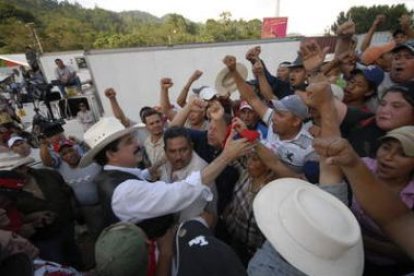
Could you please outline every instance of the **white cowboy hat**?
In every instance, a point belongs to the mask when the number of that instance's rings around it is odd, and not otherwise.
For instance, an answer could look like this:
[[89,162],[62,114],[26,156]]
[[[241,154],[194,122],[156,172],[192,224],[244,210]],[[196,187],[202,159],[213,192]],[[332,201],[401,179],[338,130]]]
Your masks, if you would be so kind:
[[364,260],[364,256],[359,225],[353,214],[345,205],[332,195],[305,181],[293,178],[284,178],[270,182],[258,193],[253,203],[254,214],[259,228],[272,245],[288,262],[307,275],[362,275]]
[[[220,71],[216,77],[215,83],[215,87],[219,94],[222,95],[233,92],[237,90],[237,86],[232,77],[230,75],[227,66]],[[240,63],[236,63],[236,70],[239,72],[243,79],[246,79],[248,75],[248,70],[246,66],[244,64]]]
[[21,166],[24,165],[32,163],[35,161],[33,158],[26,156],[28,157],[23,157],[17,154],[16,154],[9,152],[2,152],[4,153],[0,153],[0,170],[12,170]]
[[92,163],[95,156],[106,146],[110,143],[123,136],[130,133],[135,131],[139,127],[136,125],[131,127],[125,128],[116,118],[112,117],[104,117],[91,127],[87,131],[84,135],[84,142],[91,148],[81,159],[79,166],[81,167],[85,167]]

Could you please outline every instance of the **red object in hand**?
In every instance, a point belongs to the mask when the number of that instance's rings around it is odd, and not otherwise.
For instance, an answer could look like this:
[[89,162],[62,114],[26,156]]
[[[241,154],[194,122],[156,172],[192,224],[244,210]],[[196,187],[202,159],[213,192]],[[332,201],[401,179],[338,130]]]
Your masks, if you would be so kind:
[[251,143],[255,142],[260,136],[258,131],[246,129],[239,133],[239,135],[243,138],[245,138]]

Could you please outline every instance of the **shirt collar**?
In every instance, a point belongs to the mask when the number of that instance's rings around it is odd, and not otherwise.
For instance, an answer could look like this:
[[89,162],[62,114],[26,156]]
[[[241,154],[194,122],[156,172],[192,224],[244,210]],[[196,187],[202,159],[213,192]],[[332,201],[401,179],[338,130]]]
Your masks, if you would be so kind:
[[126,172],[134,175],[138,177],[141,177],[142,170],[137,168],[132,168],[122,167],[111,165],[105,165],[103,168],[103,170],[107,171],[108,170],[116,170]]

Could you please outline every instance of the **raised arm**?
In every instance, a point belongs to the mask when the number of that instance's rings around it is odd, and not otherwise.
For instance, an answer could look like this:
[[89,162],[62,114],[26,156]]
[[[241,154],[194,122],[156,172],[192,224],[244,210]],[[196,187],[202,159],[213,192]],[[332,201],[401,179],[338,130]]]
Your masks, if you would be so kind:
[[41,138],[39,142],[39,150],[40,158],[43,164],[44,165],[48,167],[52,167],[54,168],[58,166],[57,162],[56,161],[51,155],[49,149],[49,144],[47,140],[47,138]]
[[[334,98],[329,84],[326,80],[312,83],[307,87],[307,92],[308,96],[306,100],[307,105],[316,110],[320,115],[320,138],[331,139],[336,137],[340,137],[339,120],[337,111],[335,107]],[[326,156],[320,156],[320,171],[319,184],[328,185],[339,183],[343,180],[343,174],[339,167],[327,163]]]
[[[301,175],[294,171],[286,165],[281,161],[278,155],[264,145],[260,141],[256,141],[255,149],[260,158],[263,162],[268,167],[275,173],[277,178],[288,177],[292,177],[301,178]],[[248,128],[240,118],[236,117],[232,119],[232,126],[239,134]]]
[[274,94],[272,88],[269,83],[266,77],[263,64],[261,60],[257,59],[253,66],[253,72],[257,78],[259,83],[259,89],[261,94],[269,101],[277,99],[277,98]]
[[160,88],[161,86],[160,95],[160,104],[162,111],[167,117],[170,122],[175,117],[176,113],[173,109],[169,98],[169,90],[173,85],[173,81],[169,78],[162,78],[160,81]]
[[410,39],[414,38],[414,32],[412,28],[411,27],[411,16],[407,14],[405,14],[401,16],[399,20],[400,22],[401,28],[408,37]]
[[170,127],[175,126],[184,126],[184,125],[187,120],[189,112],[190,114],[191,109],[205,109],[207,105],[207,103],[200,99],[196,97],[192,97],[188,102],[182,109],[178,111],[174,118],[170,123]]
[[268,108],[266,104],[262,102],[259,98],[255,93],[252,87],[244,81],[240,74],[236,69],[236,58],[233,56],[226,56],[223,60],[223,62],[227,67],[237,86],[239,92],[242,98],[248,101],[248,102],[254,109],[258,113],[260,117],[263,117],[266,112]]
[[318,43],[313,39],[309,39],[311,40],[306,40],[301,43],[300,49],[300,53],[302,57],[304,67],[308,74],[314,74],[319,72],[324,61],[326,55],[329,50],[329,47],[325,47],[324,49],[321,49]]
[[105,90],[105,96],[109,99],[111,107],[113,114],[125,127],[129,127],[131,124],[130,120],[131,119],[127,118],[119,104],[116,97],[116,92],[113,88],[109,88]]
[[378,15],[377,15],[370,28],[364,37],[361,44],[360,49],[362,52],[366,50],[370,45],[372,38],[379,25],[384,22],[386,18],[385,15],[381,14],[380,14]]
[[188,94],[189,90],[194,82],[200,78],[203,73],[203,72],[199,70],[195,70],[188,80],[186,84],[182,89],[176,101],[177,103],[180,107],[184,107],[186,104]]
[[363,209],[381,228],[384,232],[408,254],[414,260],[414,241],[411,234],[414,230],[414,216],[411,210],[403,203],[399,197],[395,194],[382,182],[377,179],[359,157],[350,144],[344,139],[337,137],[333,139],[315,139],[314,146],[318,153],[327,157],[328,164],[336,165],[340,167],[344,173],[352,187],[352,191]]
[[246,139],[240,139],[234,140],[236,133],[234,129],[230,134],[226,142],[223,150],[221,154],[203,170],[201,174],[202,182],[206,184],[208,183],[212,183],[215,179],[226,167],[229,163],[233,161],[239,157],[244,155],[252,149],[254,145],[249,143]]
[[212,101],[208,107],[207,112],[210,118],[210,126],[214,128],[216,132],[218,137],[223,137],[223,143],[227,133],[227,124],[224,118],[225,111],[223,107],[219,101]]
[[337,34],[337,40],[335,50],[335,56],[338,56],[344,52],[345,52],[352,49],[353,51],[353,36],[355,33],[355,23],[350,20],[344,23],[338,27]]

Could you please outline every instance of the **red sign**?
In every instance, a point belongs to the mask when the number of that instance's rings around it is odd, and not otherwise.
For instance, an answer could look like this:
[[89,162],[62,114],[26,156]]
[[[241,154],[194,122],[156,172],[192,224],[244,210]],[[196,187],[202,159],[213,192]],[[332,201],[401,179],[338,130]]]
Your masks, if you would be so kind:
[[277,38],[286,37],[286,33],[287,27],[288,18],[286,17],[272,17],[270,18],[264,18],[263,21],[262,27],[261,38]]

